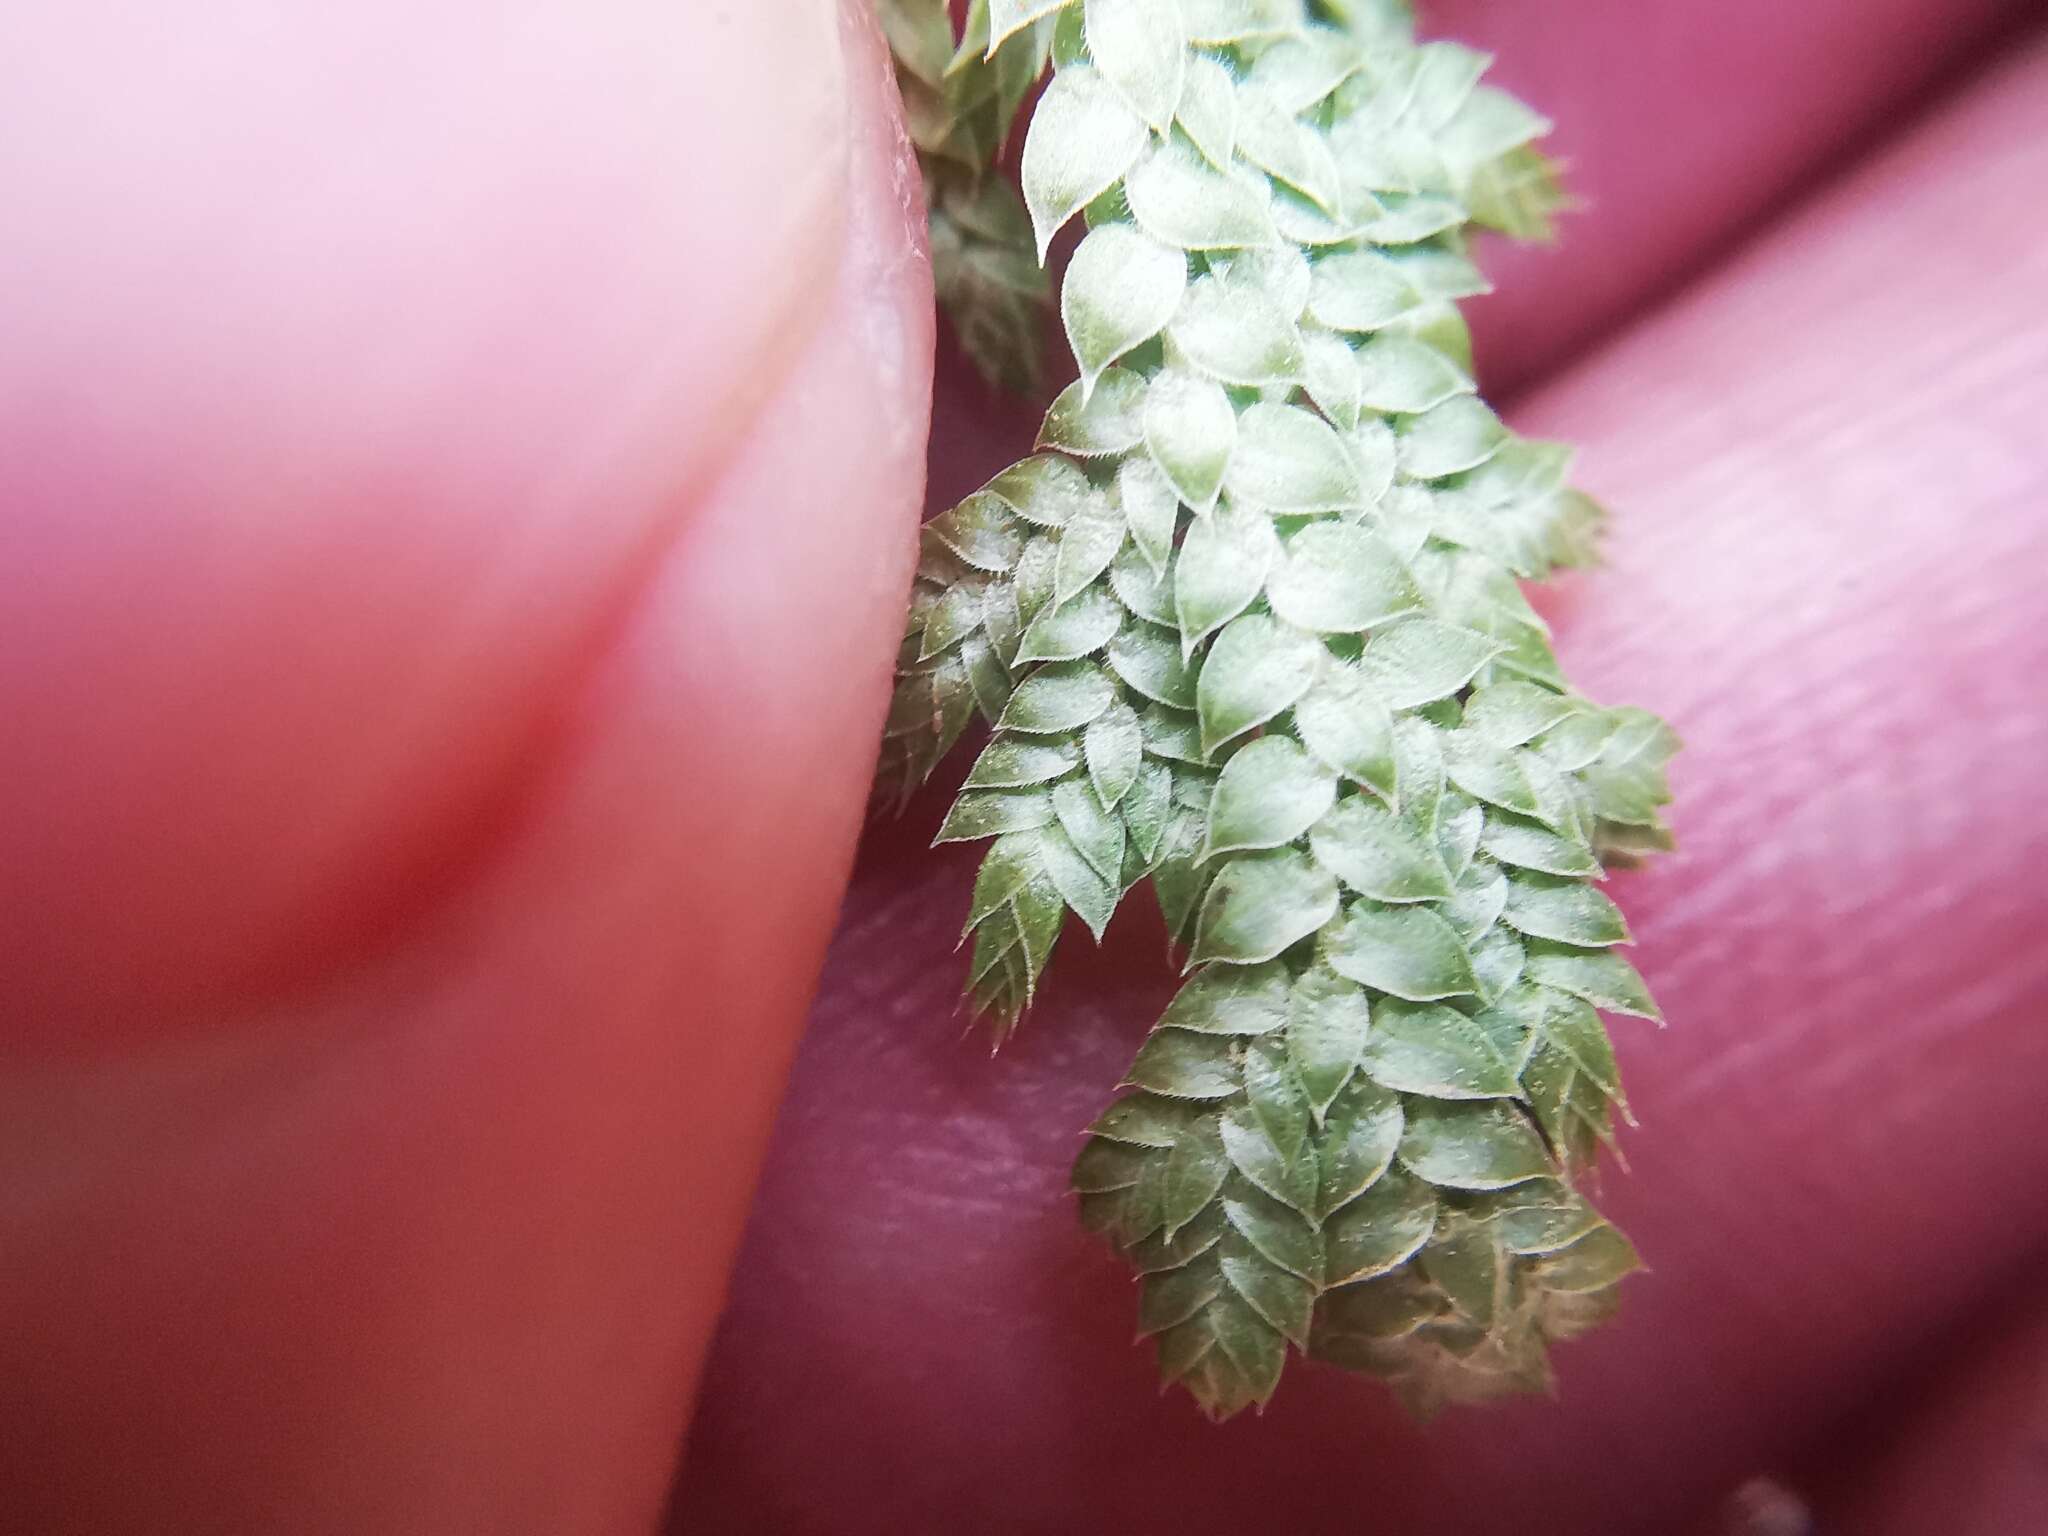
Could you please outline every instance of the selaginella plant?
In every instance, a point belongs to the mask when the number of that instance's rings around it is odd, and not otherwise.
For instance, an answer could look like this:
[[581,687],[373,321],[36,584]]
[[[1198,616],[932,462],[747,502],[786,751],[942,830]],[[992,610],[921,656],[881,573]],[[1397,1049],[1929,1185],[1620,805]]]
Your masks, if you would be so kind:
[[[1486,289],[1465,248],[1472,227],[1544,236],[1560,200],[1539,116],[1478,80],[1487,60],[1451,43],[1421,43],[1393,0],[974,0],[957,37],[943,0],[880,0],[931,198],[935,282],[962,344],[993,379],[1028,380],[1046,247],[1076,215],[1086,222],[1058,300],[1079,375],[1048,409],[1034,453],[928,524],[883,754],[882,792],[907,797],[978,717],[993,727],[939,838],[990,841],[967,912],[970,1000],[1001,1041],[1033,999],[1071,910],[1098,940],[1124,894],[1149,883],[1189,973],[1073,1168],[1082,1217],[1141,1273],[1140,1330],[1156,1341],[1159,1369],[1219,1419],[1270,1397],[1290,1350],[1388,1379],[1414,1411],[1547,1386],[1547,1345],[1605,1318],[1636,1254],[1577,1188],[1626,1105],[1601,1011],[1655,1018],[1603,869],[1663,847],[1669,729],[1641,710],[1601,708],[1571,691],[1519,583],[1588,559],[1602,513],[1567,482],[1568,450],[1512,435],[1475,393],[1461,300]],[[1022,203],[994,162],[1048,62],[1021,152]]]

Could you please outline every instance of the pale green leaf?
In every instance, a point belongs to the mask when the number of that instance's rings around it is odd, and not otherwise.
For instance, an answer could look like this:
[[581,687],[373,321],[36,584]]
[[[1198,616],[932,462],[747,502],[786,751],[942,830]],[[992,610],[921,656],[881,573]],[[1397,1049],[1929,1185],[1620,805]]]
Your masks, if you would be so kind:
[[1370,251],[1350,251],[1326,257],[1315,265],[1308,313],[1321,324],[1334,331],[1371,332],[1390,324],[1420,305],[1423,299],[1402,269],[1383,255]]
[[1352,348],[1340,335],[1322,330],[1311,330],[1303,336],[1301,374],[1303,387],[1322,414],[1341,430],[1349,431],[1358,425],[1361,405],[1359,372]]
[[1410,1103],[1399,1153],[1402,1166],[1429,1182],[1449,1188],[1475,1190],[1501,1189],[1554,1172],[1540,1136],[1524,1115],[1508,1103],[1498,1100],[1451,1102],[1424,1099]]
[[1325,1281],[1330,1286],[1348,1285],[1384,1274],[1410,1259],[1428,1242],[1436,1224],[1438,1203],[1435,1193],[1427,1184],[1394,1170],[1375,1181],[1371,1187],[1332,1216],[1325,1230]]
[[1307,25],[1301,0],[1181,0],[1188,38],[1194,42],[1216,44],[1234,43],[1251,39],[1282,37],[1301,31]]
[[1138,225],[1161,242],[1187,250],[1231,249],[1263,244],[1275,238],[1265,183],[1248,175],[1216,172],[1191,146],[1173,141],[1158,145],[1130,169],[1124,185],[1125,198]]
[[1395,722],[1394,737],[1398,794],[1396,808],[1405,818],[1433,839],[1445,784],[1438,729],[1417,715],[1403,715]]
[[1050,795],[1059,825],[1077,850],[1113,892],[1120,888],[1126,836],[1123,820],[1105,808],[1088,781],[1073,778],[1058,785]]
[[1295,705],[1295,727],[1306,747],[1321,761],[1345,776],[1366,786],[1391,802],[1396,790],[1395,736],[1392,718],[1385,703],[1357,668],[1332,664]]
[[1408,1001],[1431,1001],[1458,996],[1477,996],[1478,985],[1468,952],[1454,929],[1440,915],[1424,907],[1388,907],[1361,900],[1354,903],[1324,941],[1324,959],[1340,975]]
[[1452,301],[1482,295],[1491,291],[1491,286],[1468,256],[1454,246],[1431,243],[1389,249],[1383,257],[1397,267],[1426,302]]
[[[1283,1045],[1263,1038],[1248,1045],[1242,1067],[1247,1100],[1252,1112],[1283,1157],[1292,1162],[1301,1160],[1312,1118],[1312,1107]],[[1314,1185],[1314,1159],[1307,1159],[1309,1189]]]
[[1181,99],[1186,55],[1186,38],[1176,0],[1085,0],[1085,39],[1097,70],[1118,90],[1132,109],[1160,135],[1169,132]]
[[1576,1066],[1608,1096],[1619,1099],[1622,1095],[1620,1076],[1611,1041],[1592,1005],[1580,998],[1545,987],[1527,989],[1540,995],[1541,1027],[1546,1038],[1569,1057]]
[[1464,1221],[1441,1222],[1432,1241],[1417,1257],[1424,1273],[1442,1289],[1459,1312],[1481,1330],[1493,1329],[1510,1260],[1502,1253],[1495,1233],[1488,1224]]
[[1168,1240],[1214,1200],[1231,1168],[1212,1119],[1204,1117],[1193,1122],[1183,1130],[1169,1153],[1163,1177],[1164,1232]]
[[1262,1318],[1298,1346],[1306,1348],[1315,1292],[1305,1281],[1250,1251],[1241,1257],[1227,1254],[1222,1260],[1223,1271],[1232,1288],[1247,1301]]
[[[1046,874],[1066,905],[1077,913],[1098,943],[1114,911],[1119,892],[1112,880],[1103,875],[1058,824],[1039,830],[1041,860]],[[1083,785],[1074,785],[1084,794],[1090,793]]]
[[1080,764],[1080,752],[1071,742],[1063,740],[1036,742],[1004,738],[992,742],[984,749],[965,781],[966,789],[988,789],[1032,786],[1062,777]]
[[[1179,510],[1179,498],[1174,485],[1151,457],[1131,456],[1119,466],[1116,483],[1118,496],[1133,542],[1154,573],[1164,578],[1171,560]],[[1147,612],[1143,616],[1164,623],[1164,616]],[[1149,400],[1146,417],[1152,414]]]
[[1231,170],[1236,140],[1236,92],[1230,73],[1212,57],[1196,54],[1189,57],[1178,112],[1178,124],[1208,161],[1221,172]]
[[997,50],[1010,36],[1036,21],[1052,14],[1071,4],[1075,0],[988,0],[989,37],[983,57],[993,57]]
[[1337,911],[1338,894],[1335,880],[1295,849],[1285,849],[1238,857],[1225,863],[1202,903],[1191,953],[1192,963],[1256,964],[1276,956],[1329,921]]
[[1525,816],[1540,817],[1543,808],[1529,777],[1527,754],[1501,745],[1490,737],[1474,730],[1460,729],[1444,733],[1443,742],[1446,772],[1450,781],[1476,799]]
[[[999,836],[984,855],[973,892],[969,915],[963,930],[963,938],[1000,909],[1005,909],[1015,895],[1038,871],[1037,838],[1025,834]],[[1049,812],[1051,802],[1047,799],[1045,803]]]
[[1176,490],[1180,500],[1202,513],[1214,506],[1236,440],[1237,416],[1223,388],[1215,382],[1182,369],[1170,368],[1156,375],[1146,396],[1142,419],[1143,436],[1148,453]]
[[1070,460],[1056,455],[1038,455],[1019,462],[991,480],[984,489],[1010,506],[1020,517],[1045,529],[1062,527],[1100,495],[1083,471]]
[[1042,791],[985,791],[964,793],[955,803],[934,839],[935,844],[995,837],[1003,833],[1029,830],[1047,825],[1054,815],[1051,801]]
[[1202,664],[1197,683],[1197,703],[1204,754],[1267,721],[1294,703],[1314,682],[1328,653],[1316,638],[1264,615],[1252,614],[1233,620],[1220,634]]
[[1123,626],[1125,611],[1111,593],[1099,587],[1090,587],[1064,603],[1045,609],[1026,630],[1017,657],[1018,662],[1074,660],[1104,649]]
[[1350,523],[1325,522],[1308,526],[1286,541],[1284,552],[1267,581],[1267,599],[1276,616],[1304,630],[1354,634],[1421,607],[1424,598],[1407,569],[1388,544],[1372,532]]
[[1149,1274],[1145,1277],[1140,1297],[1138,1330],[1141,1337],[1157,1333],[1183,1323],[1212,1302],[1223,1288],[1221,1269],[1208,1261]]
[[1309,263],[1300,250],[1283,243],[1237,251],[1223,259],[1209,258],[1211,270],[1229,286],[1256,291],[1266,296],[1291,324],[1299,319],[1305,309],[1312,281]]
[[1141,1274],[1160,1272],[1185,1266],[1212,1250],[1231,1231],[1226,1212],[1214,1199],[1197,1208],[1195,1214],[1179,1227],[1167,1227],[1172,1168],[1167,1159],[1157,1159],[1146,1167],[1148,1175],[1155,1164],[1160,1170],[1155,1180],[1143,1180],[1131,1192],[1134,1203],[1142,1198],[1148,1200],[1156,1187],[1158,1200],[1146,1208],[1143,1219],[1149,1220],[1154,1208],[1158,1211],[1160,1226],[1126,1248],[1126,1257]]
[[1363,989],[1321,964],[1310,967],[1293,985],[1287,997],[1286,1046],[1318,1124],[1355,1069],[1371,1023],[1369,1000]]
[[1470,93],[1436,136],[1445,159],[1456,166],[1475,167],[1504,155],[1550,132],[1550,124],[1508,93],[1488,87],[1480,87]]
[[1067,662],[1040,667],[1016,687],[996,728],[1038,734],[1062,734],[1077,730],[1098,717],[1115,701],[1115,686],[1100,668],[1085,662]]
[[1456,694],[1499,650],[1497,643],[1479,633],[1431,619],[1412,618],[1377,631],[1366,646],[1362,662],[1365,674],[1390,709],[1412,709]]
[[1423,413],[1456,396],[1472,392],[1473,383],[1456,364],[1435,348],[1408,337],[1389,334],[1372,338],[1357,351],[1361,403],[1377,410],[1400,413]]
[[1205,637],[1243,612],[1260,592],[1279,545],[1269,518],[1257,511],[1226,502],[1205,518],[1197,518],[1187,531],[1174,562],[1174,597],[1184,651],[1191,652]]
[[1070,1187],[1080,1194],[1104,1193],[1135,1187],[1145,1169],[1147,1154],[1145,1149],[1104,1139],[1091,1139],[1076,1159],[1070,1175]]
[[1188,1102],[1161,1098],[1147,1093],[1136,1093],[1117,1099],[1088,1129],[1088,1135],[1144,1148],[1166,1149],[1171,1147],[1182,1130],[1198,1110]]
[[1249,74],[1248,81],[1286,113],[1297,114],[1320,102],[1360,68],[1366,57],[1360,48],[1331,30],[1316,28],[1282,40],[1257,55]]
[[1156,860],[1164,833],[1170,803],[1171,773],[1161,764],[1144,764],[1123,800],[1121,807],[1129,838],[1149,867]]
[[1510,882],[1503,921],[1528,937],[1581,947],[1602,947],[1630,942],[1626,923],[1613,902],[1597,889],[1583,881],[1556,878],[1525,872]]
[[[1110,667],[1126,685],[1145,698],[1181,710],[1192,710],[1196,702],[1196,677],[1187,664],[1181,646],[1170,632],[1145,622],[1127,625],[1107,647],[1106,659]],[[1189,747],[1198,761],[1201,755],[1197,739],[1190,729]]]
[[1229,1224],[1265,1259],[1312,1284],[1320,1286],[1324,1269],[1324,1245],[1322,1237],[1303,1214],[1255,1189],[1244,1189],[1239,1198],[1226,1198],[1223,1203]]
[[1361,796],[1353,795],[1341,802],[1315,825],[1309,837],[1315,858],[1350,888],[1383,903],[1407,903],[1447,899],[1454,888],[1437,850],[1400,817]]
[[1506,747],[1521,747],[1572,713],[1573,705],[1567,697],[1526,682],[1510,680],[1476,690],[1464,708],[1464,726]]
[[1489,1002],[1497,999],[1520,978],[1526,961],[1526,954],[1520,942],[1509,930],[1496,926],[1471,947],[1475,971],[1481,982],[1481,997]]
[[1039,258],[1042,262],[1054,234],[1073,215],[1126,174],[1145,147],[1148,136],[1145,124],[1114,87],[1092,69],[1079,64],[1055,74],[1033,112],[1022,156],[1020,173],[1025,202],[1031,216]]
[[1080,370],[1084,398],[1104,368],[1163,329],[1179,307],[1187,280],[1187,259],[1182,252],[1160,244],[1126,223],[1107,223],[1092,229],[1079,244],[1066,271],[1061,293],[1062,320]]
[[[1110,588],[1126,608],[1149,624],[1165,626],[1177,630],[1178,618],[1173,599],[1173,584],[1170,566],[1163,572],[1155,572],[1133,543],[1120,551],[1109,572]],[[1126,464],[1141,463],[1153,470],[1149,460],[1133,459]]]
[[984,617],[984,586],[977,582],[963,581],[948,588],[925,615],[918,660],[927,660],[948,650],[966,636],[981,628]]
[[1126,526],[1122,509],[1104,497],[1098,497],[1077,514],[1061,532],[1055,568],[1054,601],[1062,604],[1084,589],[1107,569],[1126,538]]
[[1255,77],[1238,91],[1238,156],[1303,194],[1328,213],[1336,213],[1341,189],[1339,171],[1322,136],[1295,118],[1283,104],[1257,85]]
[[1442,478],[1481,465],[1504,445],[1507,433],[1497,418],[1475,395],[1456,395],[1418,416],[1404,418],[1398,428],[1401,469],[1413,478],[1429,480]]
[[1081,380],[1067,387],[1049,408],[1035,446],[1056,449],[1084,458],[1124,453],[1142,441],[1146,381],[1137,374],[1112,366],[1098,377],[1091,392],[1085,392]]
[[1202,857],[1207,858],[1226,852],[1280,847],[1300,836],[1330,808],[1337,790],[1334,776],[1311,759],[1296,743],[1276,734],[1250,742],[1228,760],[1218,780],[1209,812],[1208,840]]
[[[1155,703],[1147,706],[1139,715],[1145,738],[1145,750],[1149,755],[1187,764],[1200,764],[1208,761],[1201,747],[1198,723],[1191,711],[1175,707],[1163,707]],[[1192,858],[1199,850],[1199,837],[1190,852]]]
[[1469,947],[1475,944],[1499,921],[1507,901],[1509,887],[1505,874],[1489,861],[1477,861],[1459,880],[1451,899],[1441,904],[1441,913]]
[[1127,704],[1118,701],[1088,723],[1083,739],[1084,755],[1090,781],[1103,806],[1113,809],[1118,807],[1138,777],[1142,760],[1142,736],[1136,715]]
[[1457,882],[1471,866],[1478,849],[1485,822],[1485,811],[1460,794],[1448,790],[1439,806],[1437,821],[1436,845],[1452,881]]
[[1312,412],[1293,406],[1263,402],[1248,406],[1239,417],[1237,440],[1224,479],[1230,495],[1276,513],[1301,513],[1340,510],[1365,504],[1359,468],[1334,430]]
[[1487,853],[1503,864],[1565,877],[1598,876],[1601,867],[1589,848],[1583,844],[1537,824],[1512,817],[1489,816],[1480,843]]
[[1460,1099],[1514,1096],[1519,1086],[1511,1065],[1504,1060],[1485,1031],[1456,1009],[1439,1004],[1413,1004],[1387,999],[1375,1011],[1373,1029],[1361,1061],[1364,1070],[1384,1087],[1433,1098]]
[[1161,1018],[1159,1023],[1203,1033],[1242,1036],[1263,1035],[1285,1027],[1288,1015],[1288,977],[1285,967],[1277,962],[1250,966],[1222,965],[1202,968],[1185,982]]
[[1248,1104],[1230,1109],[1221,1119],[1221,1138],[1231,1161],[1247,1181],[1270,1197],[1309,1217],[1314,1217],[1317,1175],[1315,1158],[1297,1155],[1291,1158],[1281,1150]]
[[1155,1028],[1139,1051],[1123,1084],[1170,1098],[1206,1101],[1225,1099],[1239,1092],[1239,1074],[1231,1059],[1230,1037],[1202,1035],[1170,1027]]
[[936,541],[974,569],[994,573],[1007,572],[1015,566],[1024,547],[1024,532],[1017,529],[1006,505],[1000,499],[977,492],[925,525],[923,537]]
[[1328,1109],[1319,1141],[1318,1213],[1325,1219],[1378,1182],[1388,1171],[1403,1133],[1405,1114],[1401,1098],[1356,1074]]
[[1302,340],[1291,319],[1263,292],[1211,276],[1194,281],[1167,331],[1170,339],[1186,362],[1226,383],[1245,386],[1290,383],[1300,376],[1303,366]]
[[1411,53],[1412,69],[1407,114],[1431,132],[1442,128],[1466,102],[1489,63],[1487,56],[1455,43],[1439,41],[1420,45]]

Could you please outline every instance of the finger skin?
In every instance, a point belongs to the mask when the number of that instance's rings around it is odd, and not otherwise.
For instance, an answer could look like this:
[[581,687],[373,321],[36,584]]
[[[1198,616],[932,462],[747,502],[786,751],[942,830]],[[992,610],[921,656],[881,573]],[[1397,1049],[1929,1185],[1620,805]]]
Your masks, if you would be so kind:
[[1865,1416],[1861,1435],[1835,1446],[1836,1466],[1815,1500],[1820,1529],[1866,1536],[2017,1536],[2048,1524],[2048,1316],[2041,1313],[2031,1283],[2021,1293],[1998,1298],[1931,1380],[1912,1381],[1913,1398],[1883,1398],[1893,1413]]
[[[845,95],[832,7],[806,0],[721,8],[716,43],[705,47],[690,9],[638,0],[520,0],[508,7],[396,0],[279,14],[260,0],[224,0],[191,26],[135,0],[33,8],[11,22],[0,105],[0,285],[9,315],[0,360],[0,462],[7,480],[7,601],[0,604],[0,805],[0,953],[10,1034],[61,1050],[91,1044],[111,1029],[198,1027],[225,998],[290,987],[395,930],[476,844],[477,807],[519,794],[557,697],[584,669],[817,317],[845,217]],[[793,86],[772,113],[760,107],[768,81]]]
[[1496,55],[1490,78],[1524,98],[1556,123],[1543,149],[1566,163],[1566,188],[1577,205],[1563,220],[1561,242],[1549,247],[1497,245],[1486,262],[1499,292],[1472,308],[1476,343],[1488,387],[1500,393],[1529,384],[1594,343],[1712,261],[1811,181],[1899,128],[1903,109],[1992,42],[2038,14],[2028,0],[1732,0],[1719,4],[1639,4],[1626,0],[1558,0],[1542,5],[1499,4],[1496,0],[1439,0],[1421,8],[1426,34],[1457,39]]
[[[592,541],[618,516],[664,526],[620,600],[574,620],[532,611],[533,622],[592,629],[573,674],[538,664],[470,680],[544,723],[505,804],[467,780],[442,785],[468,848],[458,867],[435,868],[393,936],[302,972],[286,999],[239,995],[172,1031],[116,1014],[91,1051],[27,1043],[0,1072],[0,1478],[8,1530],[602,1533],[648,1529],[660,1507],[777,1095],[851,862],[901,626],[921,484],[932,305],[913,173],[890,108],[888,66],[864,9],[850,7],[816,90],[839,91],[840,206],[818,285],[797,320],[757,315],[768,391],[707,467],[695,422],[679,421],[658,508],[607,480],[574,499]],[[507,577],[485,562],[442,592],[443,612],[544,608],[514,550]],[[615,295],[618,326],[660,349],[675,313],[665,283]],[[634,177],[659,209],[679,163],[669,158],[586,166],[630,210]],[[425,534],[476,509],[423,490],[389,514]],[[617,402],[599,391],[560,419],[557,443],[587,443]],[[731,282],[715,271],[693,287],[700,305]],[[730,382],[724,372],[689,386],[708,401]],[[564,482],[584,474],[581,448],[565,448]],[[344,351],[328,367],[380,367]],[[335,721],[371,737],[379,720]]]
[[1101,952],[1068,934],[1037,1012],[994,1064],[960,1030],[954,944],[974,854],[916,852],[938,813],[878,841],[856,882],[710,1367],[679,1508],[681,1530],[862,1533],[928,1528],[929,1512],[1001,1532],[1420,1529],[1437,1533],[1669,1531],[1865,1391],[1895,1353],[2018,1258],[2048,1213],[2048,1158],[2035,1102],[2048,1068],[2048,955],[2036,941],[2048,830],[2037,779],[2048,750],[2048,633],[2037,620],[2048,476],[2036,387],[2048,370],[2048,239],[2022,189],[2048,181],[2048,52],[2034,48],[1909,141],[1517,415],[1521,428],[1585,443],[1580,478],[1617,509],[1609,565],[1564,584],[1550,603],[1567,669],[1593,696],[1665,711],[1689,742],[1675,773],[1680,856],[1615,884],[1673,1028],[1619,1031],[1640,1129],[1625,1138],[1635,1175],[1607,1177],[1603,1198],[1649,1259],[1615,1325],[1560,1352],[1562,1399],[1458,1414],[1418,1432],[1375,1385],[1296,1365],[1268,1414],[1210,1430],[1181,1398],[1156,1399],[1122,1267],[1078,1230],[1063,1193],[1067,1162],[1171,987],[1153,916],[1121,916]]

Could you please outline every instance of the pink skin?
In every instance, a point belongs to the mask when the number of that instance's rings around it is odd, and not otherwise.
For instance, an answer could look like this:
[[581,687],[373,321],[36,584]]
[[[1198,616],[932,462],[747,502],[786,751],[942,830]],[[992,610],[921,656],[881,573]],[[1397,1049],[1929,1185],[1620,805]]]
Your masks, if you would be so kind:
[[[681,9],[626,0],[365,4],[276,25],[267,6],[221,4],[169,28],[149,6],[42,7],[11,29],[0,115],[1,469],[8,492],[0,629],[0,951],[10,1032],[0,1071],[0,1521],[28,1530],[636,1530],[661,1502],[785,1068],[848,868],[907,577],[930,330],[913,210],[874,38],[813,0]],[[1272,1414],[1216,1434],[1152,1395],[1115,1267],[1077,1234],[1058,1192],[1072,1144],[1167,988],[1153,919],[1125,916],[1100,954],[1072,935],[1028,1035],[996,1065],[958,1039],[951,940],[972,861],[920,854],[938,800],[870,840],[712,1363],[680,1509],[702,1531],[1313,1529],[1432,1511],[1427,1529],[1658,1530],[1838,1414],[2022,1260],[2048,1187],[2033,1105],[2048,981],[2032,934],[2048,643],[2034,617],[2048,471],[2028,390],[2048,369],[2040,216],[2014,189],[2048,182],[2048,61],[2039,52],[1516,415],[1517,425],[1585,441],[1584,479],[1619,509],[1612,562],[1551,601],[1566,659],[1591,692],[1666,709],[1693,743],[1679,771],[1685,859],[1620,883],[1675,1029],[1623,1039],[1642,1130],[1607,1195],[1653,1260],[1620,1325],[1565,1355],[1565,1401],[1460,1417],[1422,1438],[1368,1386],[1297,1369]],[[1522,374],[1621,315],[1934,71],[2017,5],[1862,5],[1601,7],[1472,7],[1546,105],[1598,206],[1496,302],[1497,355]],[[1646,41],[1638,69],[1570,64],[1587,36]],[[955,478],[998,462],[994,444],[953,433]],[[1929,1398],[1928,1438],[1966,1406],[1968,1384]],[[1681,141],[1699,179],[1657,177]]]

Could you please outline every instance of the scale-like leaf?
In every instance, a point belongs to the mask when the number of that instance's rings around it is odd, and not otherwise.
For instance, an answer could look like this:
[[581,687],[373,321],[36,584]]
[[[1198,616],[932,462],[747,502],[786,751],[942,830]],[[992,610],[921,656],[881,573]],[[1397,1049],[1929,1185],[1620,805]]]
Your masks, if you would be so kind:
[[1181,500],[1200,513],[1214,507],[1234,447],[1237,431],[1237,416],[1222,385],[1184,370],[1171,367],[1156,376],[1146,396],[1141,425],[1143,438],[1151,458],[1175,488]]
[[1357,795],[1345,799],[1318,822],[1311,833],[1311,847],[1318,862],[1333,872],[1348,888],[1382,903],[1404,903],[1443,900],[1452,897],[1454,886],[1437,849],[1410,824],[1383,807]]
[[1203,663],[1197,683],[1197,703],[1204,754],[1274,717],[1303,695],[1317,678],[1327,653],[1315,638],[1264,615],[1252,614],[1233,620],[1220,634]]
[[1299,628],[1318,632],[1357,633],[1422,607],[1423,597],[1404,564],[1382,538],[1353,524],[1327,522],[1310,525],[1289,539],[1267,583],[1267,598],[1275,614]]
[[1276,513],[1307,513],[1339,510],[1364,504],[1364,490],[1358,467],[1336,433],[1316,415],[1298,407],[1264,402],[1249,406],[1239,416],[1238,435],[1223,481],[1231,496]]
[[1168,133],[1181,102],[1187,47],[1177,0],[1085,0],[1085,39],[1096,68],[1142,119],[1161,135]]
[[1080,370],[1084,398],[1105,368],[1164,328],[1180,306],[1187,279],[1187,259],[1181,251],[1159,244],[1129,224],[1111,223],[1095,227],[1081,242],[1070,262],[1060,296],[1062,319]]
[[1477,994],[1478,984],[1470,956],[1455,930],[1440,916],[1424,907],[1388,907],[1361,900],[1350,905],[1343,922],[1324,939],[1324,959],[1339,974],[1404,1000],[1427,1001]]
[[1021,180],[1041,262],[1054,234],[1067,220],[1125,175],[1147,144],[1146,124],[1111,84],[1090,68],[1080,65],[1060,71],[1049,84],[1032,115],[1021,162]]
[[1200,912],[1191,953],[1192,963],[1223,962],[1249,965],[1270,959],[1326,924],[1338,909],[1337,881],[1297,850],[1282,849],[1229,860],[1211,885]]
[[1469,1099],[1513,1096],[1518,1090],[1517,1076],[1483,1029],[1453,1008],[1439,1004],[1413,1004],[1388,999],[1375,1012],[1375,1025],[1363,1056],[1362,1069],[1384,1087],[1437,1099]]
[[1230,758],[1218,780],[1208,815],[1208,838],[1203,857],[1239,850],[1274,848],[1291,842],[1317,822],[1331,806],[1337,789],[1334,775],[1313,761],[1297,744],[1283,736],[1270,736],[1251,742]]

